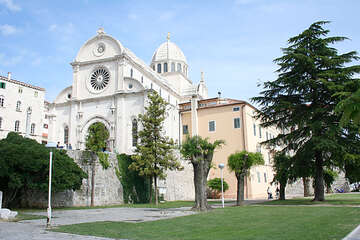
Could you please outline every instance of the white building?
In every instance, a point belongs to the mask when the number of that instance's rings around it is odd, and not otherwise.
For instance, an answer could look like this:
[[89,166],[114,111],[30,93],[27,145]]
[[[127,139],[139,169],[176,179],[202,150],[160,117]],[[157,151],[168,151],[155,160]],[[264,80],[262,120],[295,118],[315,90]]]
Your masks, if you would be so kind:
[[20,134],[34,139],[41,143],[43,130],[43,117],[44,105],[45,89],[22,82],[10,78],[12,77],[10,72],[7,77],[0,76],[0,139],[5,138],[9,132],[17,132]]
[[93,123],[100,122],[104,124],[110,133],[108,144],[108,150],[120,153],[133,154],[134,146],[132,135],[133,128],[137,123],[136,119],[138,114],[144,114],[144,107],[149,89],[155,89],[170,105],[164,128],[168,136],[180,142],[180,124],[178,104],[187,100],[194,95],[200,98],[207,98],[207,89],[203,80],[195,86],[188,77],[189,67],[185,56],[179,47],[168,38],[154,53],[150,66],[144,62],[112,36],[106,34],[101,27],[95,36],[88,40],[80,49],[75,59],[71,64],[73,68],[73,84],[61,91],[49,108],[49,140],[65,145],[71,144],[74,149],[84,149],[88,129]]

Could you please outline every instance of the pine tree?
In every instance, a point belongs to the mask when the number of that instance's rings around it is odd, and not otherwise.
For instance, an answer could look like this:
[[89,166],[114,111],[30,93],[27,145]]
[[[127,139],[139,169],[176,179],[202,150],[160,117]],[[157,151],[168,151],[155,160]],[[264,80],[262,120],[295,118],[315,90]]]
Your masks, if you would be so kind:
[[335,153],[339,148],[344,150],[338,137],[343,134],[343,129],[339,126],[340,116],[335,112],[335,108],[342,98],[338,93],[358,85],[358,80],[353,78],[354,74],[360,72],[360,66],[347,66],[353,61],[358,59],[355,51],[339,55],[337,50],[329,45],[348,39],[344,37],[327,37],[329,31],[322,27],[329,22],[323,21],[314,23],[299,35],[289,39],[287,48],[282,49],[284,55],[274,60],[280,67],[277,71],[279,77],[274,81],[264,82],[264,89],[258,97],[252,99],[262,106],[257,116],[262,119],[264,127],[273,126],[286,131],[266,143],[284,146],[283,153],[290,152],[295,156],[300,155],[311,154],[311,165],[313,169],[315,184],[315,201],[324,201],[324,166],[330,167],[339,163]]
[[[135,153],[132,157],[134,161],[128,168],[138,171],[140,176],[147,176],[150,180],[150,193],[151,195],[152,182],[154,182],[155,194],[155,203],[158,204],[158,200],[157,179],[164,179],[166,176],[165,172],[168,170],[182,170],[182,166],[174,154],[175,142],[164,134],[163,125],[166,117],[167,105],[169,104],[154,91],[152,91],[148,94],[149,104],[145,108],[145,114],[139,114],[138,118],[140,123],[142,126],[142,130],[138,132],[139,141],[136,146]],[[152,201],[152,197],[150,195],[150,202]]]

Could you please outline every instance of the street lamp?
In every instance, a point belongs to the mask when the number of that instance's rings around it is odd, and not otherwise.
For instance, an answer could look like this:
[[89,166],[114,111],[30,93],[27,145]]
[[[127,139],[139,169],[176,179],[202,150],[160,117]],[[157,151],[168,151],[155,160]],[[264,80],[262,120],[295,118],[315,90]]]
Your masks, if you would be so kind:
[[221,172],[221,184],[222,200],[222,206],[224,209],[224,198],[223,183],[223,169],[225,166],[225,165],[221,163],[217,166],[220,168]]
[[51,192],[52,174],[52,166],[53,150],[56,146],[56,143],[54,142],[48,142],[46,145],[47,148],[50,148],[49,168],[49,179],[48,196],[48,204],[47,215],[48,213],[47,220],[47,225],[45,226],[50,227],[51,225]]

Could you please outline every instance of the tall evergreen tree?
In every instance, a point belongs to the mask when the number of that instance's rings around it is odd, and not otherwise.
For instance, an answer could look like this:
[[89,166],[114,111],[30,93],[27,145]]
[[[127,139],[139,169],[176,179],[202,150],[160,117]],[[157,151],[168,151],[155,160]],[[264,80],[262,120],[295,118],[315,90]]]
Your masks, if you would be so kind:
[[355,51],[339,55],[337,50],[329,45],[348,39],[344,37],[328,37],[329,30],[322,28],[328,21],[314,22],[310,27],[297,36],[288,40],[289,47],[281,49],[285,55],[273,61],[281,67],[277,70],[278,78],[274,81],[264,82],[264,89],[258,97],[252,99],[261,106],[258,117],[262,119],[264,127],[273,126],[286,131],[266,143],[284,146],[283,152],[292,151],[295,156],[311,153],[311,165],[313,169],[315,184],[315,201],[324,201],[324,182],[323,177],[324,173],[323,166],[330,167],[339,163],[333,154],[342,146],[338,138],[343,132],[339,125],[340,117],[335,112],[335,107],[341,101],[341,96],[335,94],[357,85],[358,80],[353,78],[355,73],[360,73],[360,66],[348,66],[351,62],[358,59]]
[[[145,114],[141,114],[137,117],[143,128],[138,134],[139,140],[136,146],[135,153],[132,157],[134,161],[128,168],[138,171],[140,176],[145,176],[154,181],[155,193],[155,203],[158,204],[157,178],[164,179],[166,176],[165,172],[168,170],[182,170],[182,166],[174,154],[175,144],[173,140],[166,136],[163,128],[164,120],[165,120],[168,103],[154,91],[152,91],[148,94],[149,104],[145,108]],[[150,181],[150,192],[151,194],[152,181]],[[152,200],[150,196],[150,203]]]

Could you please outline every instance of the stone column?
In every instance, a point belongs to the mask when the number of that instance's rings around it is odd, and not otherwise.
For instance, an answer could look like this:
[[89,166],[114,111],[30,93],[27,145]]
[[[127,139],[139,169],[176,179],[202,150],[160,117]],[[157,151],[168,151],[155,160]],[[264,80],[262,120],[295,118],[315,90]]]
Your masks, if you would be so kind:
[[198,120],[197,111],[198,105],[197,107],[198,100],[196,96],[193,96],[191,100],[191,109],[192,125],[192,136],[194,136],[198,135]]

